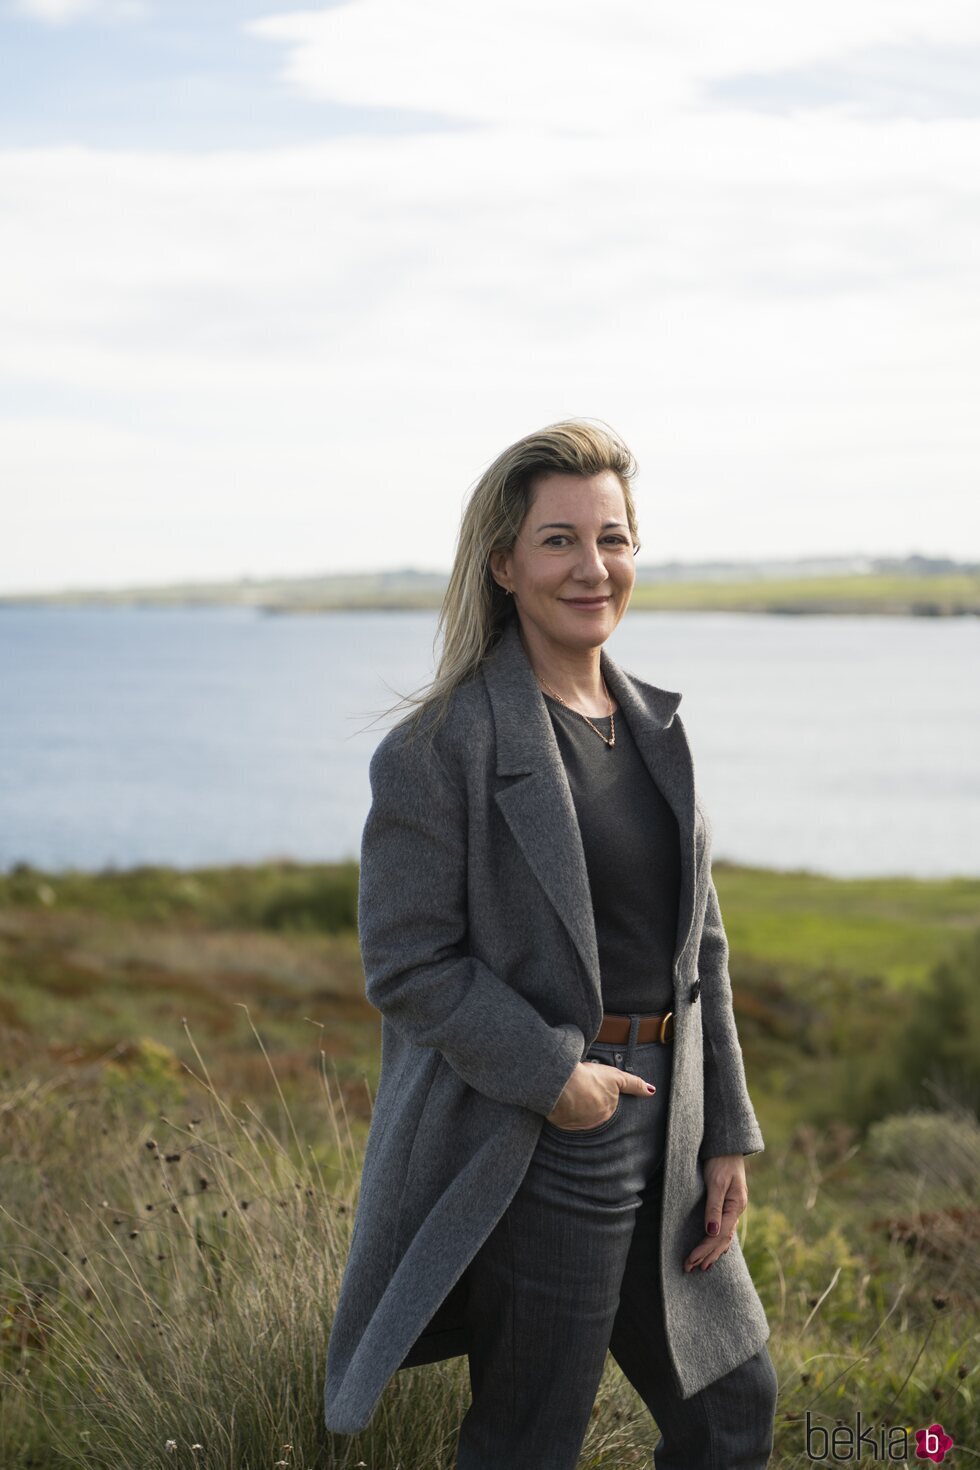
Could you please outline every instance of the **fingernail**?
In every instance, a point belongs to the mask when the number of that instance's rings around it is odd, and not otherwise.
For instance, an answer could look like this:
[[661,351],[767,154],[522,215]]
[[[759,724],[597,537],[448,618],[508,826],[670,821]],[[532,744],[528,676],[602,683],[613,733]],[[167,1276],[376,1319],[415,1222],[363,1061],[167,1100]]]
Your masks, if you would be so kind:
[[652,1094],[656,1092],[656,1086],[649,1084],[647,1084],[647,1088],[648,1092]]
[[707,1227],[707,1232],[712,1235],[716,1235],[719,1230],[719,1224],[715,1221],[711,1221]]

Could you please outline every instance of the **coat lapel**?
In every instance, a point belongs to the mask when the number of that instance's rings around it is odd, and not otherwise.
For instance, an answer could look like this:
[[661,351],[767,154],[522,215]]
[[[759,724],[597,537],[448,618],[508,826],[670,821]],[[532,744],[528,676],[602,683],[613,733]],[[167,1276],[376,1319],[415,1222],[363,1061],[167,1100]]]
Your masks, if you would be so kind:
[[[520,778],[498,788],[494,797],[527,861],[576,946],[591,986],[590,1005],[597,1030],[601,1014],[601,977],[590,889],[580,830],[566,773],[545,701],[524,650],[515,616],[505,625],[500,639],[483,662],[482,672],[490,698],[496,730],[497,772],[500,777]],[[619,669],[603,647],[600,653],[603,676],[627,720],[649,772],[676,814],[680,833],[682,868],[676,960],[685,949],[694,917],[695,883],[695,805],[693,767],[682,724],[673,718],[682,695],[650,685]]]

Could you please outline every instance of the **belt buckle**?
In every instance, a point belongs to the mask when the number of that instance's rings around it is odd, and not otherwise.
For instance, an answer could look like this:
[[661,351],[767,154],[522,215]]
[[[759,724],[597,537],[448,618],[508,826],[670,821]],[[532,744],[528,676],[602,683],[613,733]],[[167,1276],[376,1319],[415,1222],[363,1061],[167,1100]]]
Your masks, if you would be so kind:
[[[661,1044],[665,1043],[667,1039],[667,1029],[668,1023],[672,1021],[674,1014],[672,1010],[666,1013],[663,1018],[660,1025],[658,1039]],[[671,1037],[673,1034],[673,1025],[670,1029]]]

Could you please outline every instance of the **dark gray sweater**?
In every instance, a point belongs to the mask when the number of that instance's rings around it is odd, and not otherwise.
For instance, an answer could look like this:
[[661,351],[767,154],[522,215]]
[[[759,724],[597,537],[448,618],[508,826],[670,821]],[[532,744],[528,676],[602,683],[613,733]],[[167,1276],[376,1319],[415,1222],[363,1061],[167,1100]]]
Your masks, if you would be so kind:
[[[621,710],[615,712],[616,744],[610,749],[577,712],[571,711],[549,695],[544,695],[566,770],[582,836],[595,917],[604,1011],[617,1014],[657,1012],[673,1007],[673,963],[676,945],[680,887],[680,850],[677,818],[648,771]],[[609,716],[592,721],[606,736],[611,732]]]

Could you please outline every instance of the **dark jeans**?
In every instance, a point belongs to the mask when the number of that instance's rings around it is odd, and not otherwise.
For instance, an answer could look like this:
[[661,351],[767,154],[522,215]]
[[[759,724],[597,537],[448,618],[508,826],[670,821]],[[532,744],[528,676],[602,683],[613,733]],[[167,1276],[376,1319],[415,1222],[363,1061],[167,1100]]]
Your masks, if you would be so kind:
[[563,1130],[545,1120],[537,1149],[515,1197],[469,1268],[469,1367],[472,1401],[460,1429],[457,1470],[575,1470],[609,1350],[654,1417],[661,1434],[653,1454],[655,1470],[764,1470],[771,1454],[777,1383],[767,1348],[685,1401],[679,1394],[665,1340],[659,1270],[661,1191],[673,1052],[671,1045],[652,1044],[594,1044],[586,1057],[633,1072],[658,1087],[655,1096],[622,1095],[613,1117],[592,1130]]

